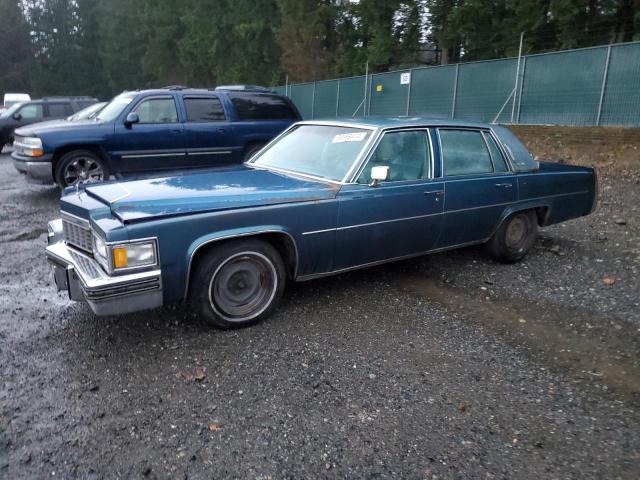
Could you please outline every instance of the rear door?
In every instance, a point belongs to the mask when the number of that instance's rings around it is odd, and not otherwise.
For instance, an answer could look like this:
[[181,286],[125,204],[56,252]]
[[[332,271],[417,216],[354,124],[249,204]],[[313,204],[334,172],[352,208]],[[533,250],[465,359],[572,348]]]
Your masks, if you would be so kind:
[[186,150],[186,143],[184,133],[184,125],[180,120],[173,95],[154,95],[141,98],[130,111],[138,113],[139,122],[128,126],[123,122],[117,122],[115,126],[114,147],[114,152],[121,160],[121,172],[140,172],[157,170],[178,169],[185,166]]
[[506,207],[518,199],[518,185],[514,174],[510,170],[502,152],[489,130],[464,128],[438,128],[438,134],[442,161],[446,200],[444,210],[442,233],[438,244],[439,248],[466,244],[485,240],[492,234],[502,213]]
[[218,96],[214,95],[185,95],[183,99],[186,118],[185,119],[186,154],[185,165],[192,167],[203,167],[227,164],[233,161],[233,149],[236,144],[232,125]]

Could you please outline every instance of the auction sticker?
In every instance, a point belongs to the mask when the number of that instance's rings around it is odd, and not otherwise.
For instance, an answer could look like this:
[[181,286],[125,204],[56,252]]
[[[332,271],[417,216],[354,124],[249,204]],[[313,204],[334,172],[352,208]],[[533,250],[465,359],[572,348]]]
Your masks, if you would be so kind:
[[355,133],[350,133],[338,134],[333,138],[332,143],[355,142],[360,142],[364,140],[366,136],[366,132],[353,132]]

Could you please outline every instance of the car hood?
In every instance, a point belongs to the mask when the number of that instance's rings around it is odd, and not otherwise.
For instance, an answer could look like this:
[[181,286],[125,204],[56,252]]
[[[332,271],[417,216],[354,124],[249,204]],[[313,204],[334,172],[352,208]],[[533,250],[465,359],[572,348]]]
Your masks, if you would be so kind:
[[243,208],[265,206],[286,203],[324,200],[334,198],[337,192],[337,185],[324,182],[305,179],[295,176],[241,165],[233,167],[210,170],[205,172],[108,183],[85,187],[86,192],[91,196],[109,205],[113,214],[125,223],[155,217],[162,217]]
[[98,123],[95,120],[91,119],[75,121],[68,121],[64,119],[60,119],[32,124],[16,129],[15,134],[21,136],[27,137],[28,136],[37,136],[46,133],[51,133],[72,128],[94,126]]

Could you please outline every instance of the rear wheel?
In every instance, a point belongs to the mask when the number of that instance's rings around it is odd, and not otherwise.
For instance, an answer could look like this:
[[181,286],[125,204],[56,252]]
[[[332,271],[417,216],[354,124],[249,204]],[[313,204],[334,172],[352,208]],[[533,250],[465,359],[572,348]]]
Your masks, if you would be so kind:
[[248,239],[221,244],[200,258],[195,268],[190,287],[190,301],[197,314],[210,325],[220,328],[240,328],[255,324],[266,318],[275,308],[282,296],[286,280],[286,270],[280,255],[271,244],[257,239]]
[[492,256],[498,260],[508,263],[516,262],[524,258],[534,245],[536,240],[538,231],[537,218],[535,212],[530,211],[518,212],[505,219],[498,229],[488,242],[487,247]]
[[65,188],[69,186],[73,186],[77,184],[99,182],[109,178],[109,172],[105,162],[99,156],[92,152],[87,150],[74,150],[63,155],[57,163],[56,168],[55,177],[58,184],[61,188]]

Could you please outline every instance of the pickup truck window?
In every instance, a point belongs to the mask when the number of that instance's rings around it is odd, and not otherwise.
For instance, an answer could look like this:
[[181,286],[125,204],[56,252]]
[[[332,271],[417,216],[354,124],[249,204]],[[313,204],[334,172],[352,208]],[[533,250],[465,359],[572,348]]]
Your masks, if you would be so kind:
[[358,178],[357,183],[368,184],[371,180],[371,169],[376,166],[389,166],[389,181],[402,181],[429,178],[430,172],[430,153],[426,131],[402,131],[400,132],[389,132],[384,135],[367,164]]
[[143,100],[136,106],[134,111],[138,113],[139,117],[139,123],[143,124],[146,123],[177,123],[178,119],[175,103],[172,97],[160,98],[155,97]]
[[217,97],[185,97],[184,101],[188,122],[213,122],[226,120],[224,110],[220,101]]
[[291,107],[284,98],[276,95],[264,94],[257,94],[230,92],[228,95],[238,113],[240,120],[264,120],[287,119],[297,120],[298,118]]
[[444,172],[444,176],[474,174],[493,173],[494,169],[487,146],[480,131],[470,130],[440,129],[439,133],[442,152]]
[[21,118],[26,119],[43,118],[43,111],[42,104],[27,104],[22,107],[18,112],[23,117]]
[[502,154],[495,141],[491,135],[487,132],[483,132],[486,141],[490,151],[491,157],[493,161],[494,167],[496,172],[507,172],[508,170],[506,163]]

